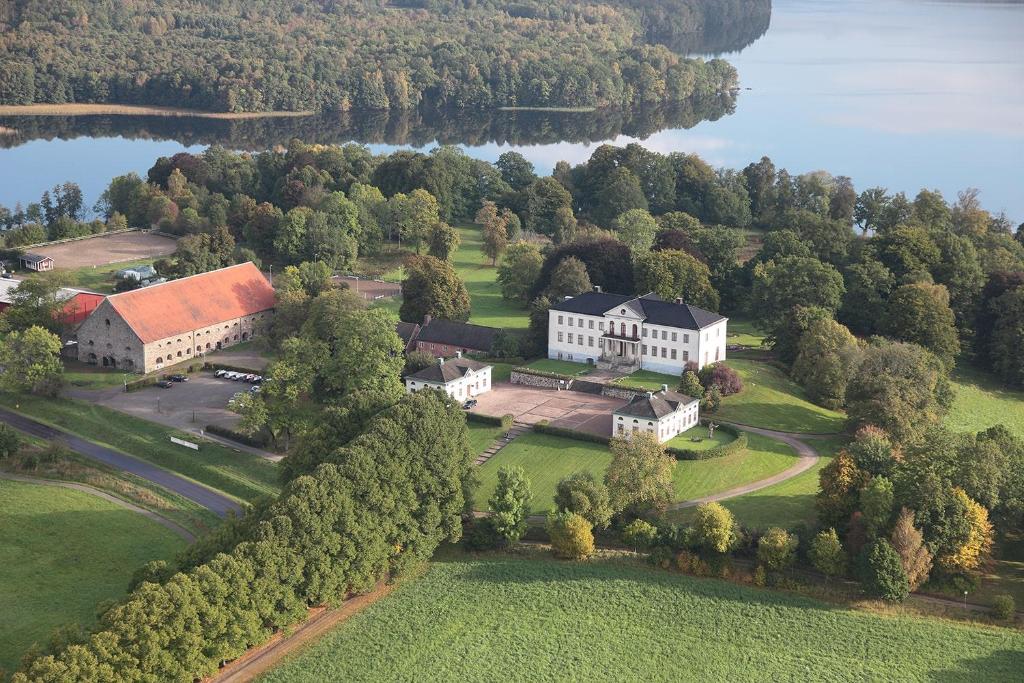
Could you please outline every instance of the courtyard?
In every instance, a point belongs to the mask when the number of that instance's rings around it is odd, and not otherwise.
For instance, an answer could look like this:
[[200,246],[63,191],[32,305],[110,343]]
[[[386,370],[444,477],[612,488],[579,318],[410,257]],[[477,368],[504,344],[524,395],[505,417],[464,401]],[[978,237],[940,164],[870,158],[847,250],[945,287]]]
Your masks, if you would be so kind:
[[496,416],[511,414],[517,422],[533,425],[545,419],[553,426],[577,430],[603,436],[612,436],[612,412],[626,404],[626,400],[572,391],[547,389],[497,382],[490,391],[476,397],[478,402],[471,412]]

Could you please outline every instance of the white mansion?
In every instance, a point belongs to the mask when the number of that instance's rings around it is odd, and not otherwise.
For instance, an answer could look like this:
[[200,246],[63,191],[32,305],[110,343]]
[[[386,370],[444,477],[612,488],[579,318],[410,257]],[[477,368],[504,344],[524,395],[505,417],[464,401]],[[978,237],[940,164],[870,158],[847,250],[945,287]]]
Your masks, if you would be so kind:
[[692,360],[699,367],[725,359],[727,317],[682,303],[681,298],[673,302],[666,301],[654,294],[647,294],[640,297],[605,293],[597,289],[556,303],[549,309],[548,342],[548,357],[628,371],[643,369],[665,374],[680,375],[685,365]]

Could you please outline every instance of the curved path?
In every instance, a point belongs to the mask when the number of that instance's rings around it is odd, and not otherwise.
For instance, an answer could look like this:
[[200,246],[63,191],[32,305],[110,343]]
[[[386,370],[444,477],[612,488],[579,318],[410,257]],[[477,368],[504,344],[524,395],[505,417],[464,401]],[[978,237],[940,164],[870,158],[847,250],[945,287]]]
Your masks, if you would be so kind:
[[173,521],[153,511],[135,505],[94,487],[82,483],[31,477],[5,472],[0,472],[0,479],[22,482],[39,485],[62,487],[86,493],[101,498],[118,506],[140,514],[163,526],[191,543],[196,538],[193,534]]
[[797,463],[776,475],[707,496],[674,503],[669,506],[670,510],[693,507],[705,503],[719,501],[736,497],[774,485],[794,477],[812,468],[820,459],[816,451],[800,439],[803,435],[723,422],[744,431],[763,436],[782,442],[794,449],[799,457]]
[[103,463],[109,466],[135,475],[185,497],[223,517],[230,512],[240,512],[242,508],[239,503],[223,494],[150,463],[63,431],[9,410],[0,408],[0,420],[18,430],[45,440],[61,442],[78,454]]

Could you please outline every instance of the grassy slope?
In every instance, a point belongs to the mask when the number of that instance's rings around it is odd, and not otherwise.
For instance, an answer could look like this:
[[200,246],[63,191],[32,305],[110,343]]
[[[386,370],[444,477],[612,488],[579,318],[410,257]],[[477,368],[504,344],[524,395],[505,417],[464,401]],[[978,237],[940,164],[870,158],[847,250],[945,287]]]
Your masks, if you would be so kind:
[[500,288],[496,282],[497,270],[480,250],[482,241],[480,228],[476,226],[462,226],[457,228],[462,240],[460,246],[453,259],[454,265],[460,277],[464,279],[471,298],[471,315],[470,322],[482,325],[507,328],[526,328],[529,323],[528,312],[502,298]]
[[844,419],[842,414],[815,405],[808,400],[802,390],[779,370],[771,365],[749,360],[731,359],[726,362],[739,373],[744,383],[744,389],[738,394],[724,398],[721,410],[716,416],[722,420],[783,431],[805,433],[836,433],[843,429]]
[[88,625],[93,621],[97,604],[101,601],[122,596],[133,572],[149,560],[169,558],[184,547],[185,542],[168,530],[140,515],[93,496],[81,492],[0,480],[0,612],[3,622],[0,640],[0,667],[12,671],[22,653],[35,641],[45,643],[56,626],[76,622]]
[[501,435],[503,430],[500,426],[493,426],[485,424],[472,422],[467,422],[469,446],[471,451],[474,455],[478,455],[482,453]]
[[[421,680],[715,680],[982,680],[987,681],[1020,680],[1024,635],[1018,631],[967,625],[909,616],[884,616],[834,607],[805,597],[673,574],[623,560],[601,560],[584,563],[488,556],[472,560],[461,558],[436,563],[424,577],[399,587],[394,594],[372,605],[261,679],[270,682]],[[402,646],[383,648],[399,634]]]
[[230,449],[211,442],[203,442],[198,453],[173,445],[168,438],[173,435],[187,439],[194,437],[166,427],[83,401],[0,394],[0,403],[13,408],[17,403],[19,412],[68,430],[86,438],[153,463],[245,501],[251,501],[263,495],[274,494],[279,490],[278,471],[274,464],[256,455]]
[[[576,471],[588,469],[601,479],[611,460],[611,454],[607,448],[598,444],[531,432],[520,437],[480,467],[480,486],[476,494],[477,506],[482,508],[492,495],[497,483],[497,471],[504,466],[522,466],[530,481],[533,493],[532,512],[542,513],[551,507],[556,485],[560,479]],[[726,457],[699,461],[678,461],[674,473],[676,500],[698,497],[761,479],[780,472],[794,463],[794,455],[788,447],[772,440],[751,435],[749,449]]]
[[680,377],[676,376],[658,373],[646,370],[639,370],[627,376],[613,380],[613,384],[619,384],[631,387],[638,387],[654,391],[661,390],[663,384],[667,384],[670,390],[675,390],[679,387]]
[[952,377],[956,391],[956,399],[946,420],[947,426],[956,431],[978,432],[996,424],[1004,424],[1019,437],[1024,438],[1024,392],[1009,389],[1002,385],[994,378],[980,371],[967,367],[958,367]]

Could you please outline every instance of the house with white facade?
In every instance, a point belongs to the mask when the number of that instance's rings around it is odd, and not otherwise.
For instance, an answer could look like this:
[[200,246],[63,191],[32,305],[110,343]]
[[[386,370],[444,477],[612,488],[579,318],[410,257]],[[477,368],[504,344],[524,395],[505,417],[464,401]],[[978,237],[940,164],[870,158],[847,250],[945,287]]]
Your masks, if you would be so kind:
[[680,299],[670,302],[652,293],[640,296],[605,293],[597,289],[555,303],[549,310],[548,341],[548,357],[630,372],[642,369],[679,376],[688,362],[693,362],[700,368],[726,359],[727,317],[684,303]]
[[405,377],[407,393],[412,393],[424,389],[440,389],[456,400],[463,401],[483,393],[490,391],[492,366],[467,358],[463,358],[459,352],[456,357],[450,359],[438,358],[436,363]]
[[637,395],[626,405],[613,412],[613,437],[628,438],[637,433],[653,433],[659,443],[663,443],[699,424],[699,400],[673,391],[669,391],[667,385],[662,385],[662,391]]

